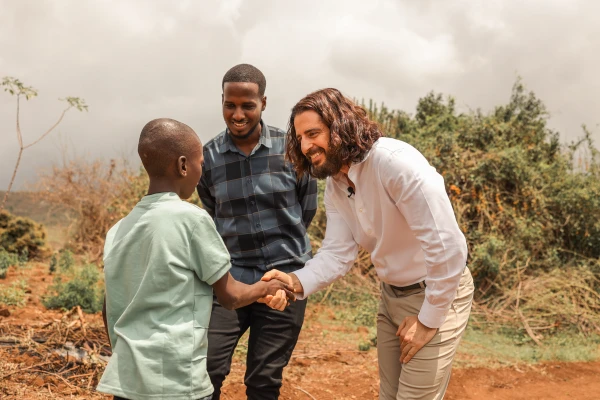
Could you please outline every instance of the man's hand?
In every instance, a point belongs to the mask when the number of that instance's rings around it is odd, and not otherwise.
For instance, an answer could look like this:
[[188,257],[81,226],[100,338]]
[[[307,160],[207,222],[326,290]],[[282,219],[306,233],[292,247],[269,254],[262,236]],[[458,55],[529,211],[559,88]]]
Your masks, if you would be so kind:
[[263,303],[267,303],[272,308],[283,311],[290,301],[295,301],[296,297],[293,293],[293,287],[284,280],[274,279],[270,280],[262,280],[256,283],[259,285],[263,285],[267,287],[267,292],[266,296],[259,299],[256,301]]
[[264,274],[262,278],[260,279],[263,281],[269,281],[272,279],[276,279],[281,281],[293,287],[293,281],[290,275],[275,269],[273,269]]
[[401,350],[400,363],[408,363],[416,353],[425,345],[430,342],[437,332],[437,328],[428,328],[419,321],[417,316],[407,316],[402,322],[398,329],[396,336],[400,336]]
[[[300,282],[294,274],[287,274],[278,270],[274,269],[267,272],[261,279],[263,281],[272,281],[270,280],[275,279],[285,283],[293,287],[294,292],[299,293],[303,292],[302,286]],[[270,307],[281,311],[289,304],[286,300],[279,292],[276,296],[267,296],[259,300],[259,302],[265,303]]]
[[262,298],[257,300],[257,302],[262,303],[266,303],[270,308],[282,311],[290,304],[284,290],[280,290],[274,295],[268,295]]

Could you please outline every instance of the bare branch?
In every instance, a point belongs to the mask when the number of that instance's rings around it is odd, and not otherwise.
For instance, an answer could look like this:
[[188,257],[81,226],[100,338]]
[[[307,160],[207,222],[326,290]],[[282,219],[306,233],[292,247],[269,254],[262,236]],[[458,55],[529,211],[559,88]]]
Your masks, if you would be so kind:
[[23,144],[22,135],[20,127],[20,117],[19,119],[20,111],[20,96],[17,96],[17,101],[16,120],[16,127],[18,140],[20,148],[21,149],[23,149]]
[[22,133],[20,125],[20,97],[24,95],[27,101],[31,98],[37,96],[38,92],[33,87],[25,86],[22,82],[15,78],[11,77],[3,77],[0,83],[0,87],[4,87],[4,91],[17,96],[16,124],[17,136],[19,144],[19,151],[17,161],[7,190],[0,205],[0,211],[3,211],[8,195],[12,188],[22,156],[23,151],[39,142],[56,128],[61,122],[67,112],[74,107],[81,111],[87,111],[88,107],[83,99],[76,97],[68,97],[59,100],[67,101],[69,105],[61,114],[57,122],[52,126],[36,140],[27,145],[24,145]]
[[40,141],[59,125],[67,111],[73,107],[71,105],[64,110],[63,111],[58,120],[52,127],[38,138],[38,139],[31,143],[23,147],[23,149],[26,149],[34,145]]
[[17,172],[21,159],[23,151],[23,148],[20,148],[16,164],[8,187],[5,193],[1,204],[0,205],[0,212],[4,209],[7,199],[13,185]]

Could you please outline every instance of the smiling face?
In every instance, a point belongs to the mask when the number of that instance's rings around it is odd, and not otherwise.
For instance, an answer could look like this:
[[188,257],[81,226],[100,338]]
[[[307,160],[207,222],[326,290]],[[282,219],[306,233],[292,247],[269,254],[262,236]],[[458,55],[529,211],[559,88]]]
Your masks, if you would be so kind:
[[266,107],[266,96],[259,96],[259,84],[246,82],[226,82],[223,87],[222,104],[223,116],[231,136],[235,139],[243,140],[248,138],[255,133],[260,136],[260,131],[257,132],[257,128],[260,122],[262,113]]
[[324,123],[318,113],[312,110],[308,110],[296,115],[294,119],[294,126],[296,133],[296,138],[305,157],[310,161],[311,165],[310,174],[316,178],[321,179],[338,174],[343,166],[341,158],[335,148],[331,147],[330,142],[330,130]]

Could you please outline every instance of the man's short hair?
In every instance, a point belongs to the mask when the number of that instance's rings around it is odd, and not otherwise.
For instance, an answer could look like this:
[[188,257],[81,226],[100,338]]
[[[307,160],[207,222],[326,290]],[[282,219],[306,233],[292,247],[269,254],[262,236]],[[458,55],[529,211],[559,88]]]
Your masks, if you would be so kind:
[[266,89],[266,79],[264,75],[260,70],[253,66],[249,64],[240,64],[233,67],[227,71],[223,78],[222,85],[223,90],[225,83],[230,82],[242,82],[257,83],[259,90],[259,96],[263,97]]
[[176,166],[177,159],[181,156],[185,156],[189,158],[192,152],[201,142],[197,135],[188,125],[172,119],[166,118],[160,118],[148,122],[144,127],[140,135],[138,146],[138,153],[141,159],[143,165],[150,177],[163,177],[168,175],[170,169]]

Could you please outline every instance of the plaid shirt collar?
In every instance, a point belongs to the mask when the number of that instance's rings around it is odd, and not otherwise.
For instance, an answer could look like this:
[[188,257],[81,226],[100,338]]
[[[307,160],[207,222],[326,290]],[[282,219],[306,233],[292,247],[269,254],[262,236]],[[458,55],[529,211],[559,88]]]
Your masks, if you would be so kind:
[[[230,137],[228,128],[226,128],[225,134],[221,143],[218,149],[218,153],[222,154],[228,151],[236,152],[240,153],[238,149]],[[272,143],[270,131],[268,127],[261,118],[260,123],[262,128],[261,133],[258,144],[263,145],[269,149],[272,147]]]

